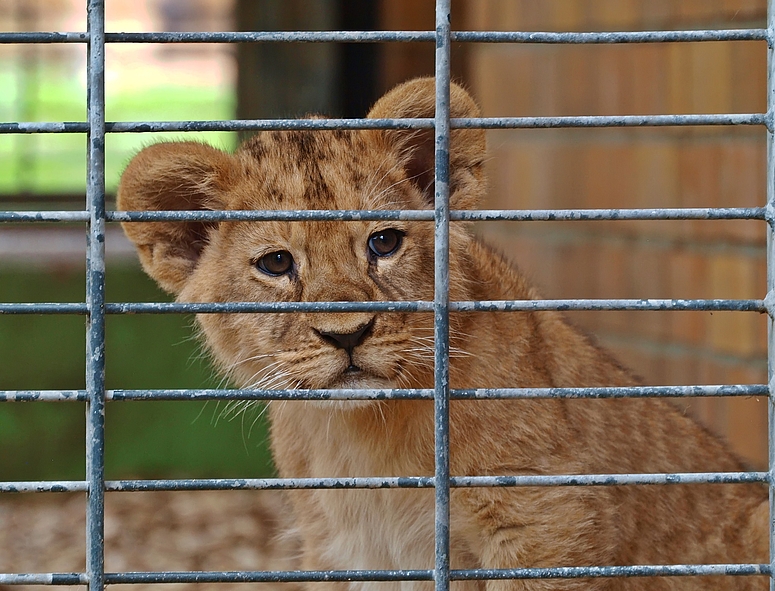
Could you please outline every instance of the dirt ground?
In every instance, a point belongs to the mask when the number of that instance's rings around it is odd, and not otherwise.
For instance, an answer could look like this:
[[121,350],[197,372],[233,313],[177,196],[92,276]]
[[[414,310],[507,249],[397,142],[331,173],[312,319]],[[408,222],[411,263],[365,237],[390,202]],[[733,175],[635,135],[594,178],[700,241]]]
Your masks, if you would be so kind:
[[[298,557],[298,542],[294,536],[288,509],[281,491],[198,491],[178,492],[106,493],[105,524],[105,572],[216,570],[295,570]],[[53,573],[85,572],[85,494],[9,494],[0,499],[0,573]],[[196,589],[200,591],[235,589],[235,585],[221,584],[175,585],[131,585],[133,591]],[[265,591],[298,591],[299,587],[290,583],[274,584],[260,584]],[[0,586],[3,591],[43,590],[40,586]]]

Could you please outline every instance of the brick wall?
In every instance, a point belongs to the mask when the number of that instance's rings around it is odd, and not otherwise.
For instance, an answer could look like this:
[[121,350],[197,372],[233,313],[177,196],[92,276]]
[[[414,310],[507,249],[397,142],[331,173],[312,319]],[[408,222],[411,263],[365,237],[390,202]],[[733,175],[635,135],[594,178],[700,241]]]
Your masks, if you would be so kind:
[[[557,208],[759,206],[765,203],[765,129],[755,128],[693,128],[494,131],[489,134],[491,192],[487,208]],[[764,41],[614,46],[574,46],[479,44],[466,50],[467,82],[488,116],[764,112],[766,108],[766,46]],[[765,223],[700,221],[596,222],[482,224],[481,231],[531,275],[546,297],[633,298],[762,298],[765,293]],[[650,384],[766,383],[766,318],[753,313],[663,312],[572,313],[571,320],[595,335]],[[765,0],[651,0],[466,0],[465,23],[455,28],[502,30],[631,30],[764,26]],[[687,409],[728,438],[742,456],[758,467],[766,466],[766,400],[743,399],[691,399]]]

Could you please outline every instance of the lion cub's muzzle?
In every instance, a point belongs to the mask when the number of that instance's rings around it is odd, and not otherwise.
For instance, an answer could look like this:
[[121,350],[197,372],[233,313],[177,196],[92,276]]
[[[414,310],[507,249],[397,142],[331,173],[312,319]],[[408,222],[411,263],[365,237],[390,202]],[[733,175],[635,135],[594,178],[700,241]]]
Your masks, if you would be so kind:
[[321,339],[337,348],[342,349],[347,353],[350,363],[346,370],[348,372],[354,372],[361,369],[353,363],[353,351],[355,347],[363,343],[372,332],[375,318],[371,318],[367,323],[362,325],[351,332],[345,332],[323,331],[313,328],[313,330]]

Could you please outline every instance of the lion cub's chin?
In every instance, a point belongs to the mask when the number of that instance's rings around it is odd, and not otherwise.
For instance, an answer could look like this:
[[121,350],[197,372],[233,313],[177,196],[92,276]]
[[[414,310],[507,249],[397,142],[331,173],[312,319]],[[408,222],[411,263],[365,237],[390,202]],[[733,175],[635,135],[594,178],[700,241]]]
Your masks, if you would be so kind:
[[[329,384],[325,389],[339,390],[340,389],[349,389],[390,390],[398,387],[394,382],[384,377],[378,376],[362,371],[352,373],[348,372],[342,373]],[[319,408],[341,411],[342,410],[352,410],[365,408],[374,404],[375,400],[345,400],[335,399],[331,400],[311,401],[310,404]]]

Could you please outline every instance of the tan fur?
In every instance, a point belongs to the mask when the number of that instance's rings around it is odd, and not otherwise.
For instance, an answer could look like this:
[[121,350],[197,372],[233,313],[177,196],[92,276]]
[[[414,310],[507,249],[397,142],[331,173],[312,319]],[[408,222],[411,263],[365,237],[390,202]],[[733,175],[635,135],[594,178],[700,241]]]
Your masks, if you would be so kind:
[[[766,489],[757,485],[648,486],[528,488],[466,488],[452,490],[452,568],[755,562],[768,562]],[[202,224],[125,224],[125,231],[137,245],[145,270],[182,301],[340,301],[433,299],[433,223],[422,222],[273,222]],[[432,202],[433,146],[428,132],[374,131],[262,132],[231,155],[194,143],[163,143],[146,148],[129,165],[118,188],[121,209],[422,209]],[[722,471],[743,469],[722,443],[669,404],[659,400],[480,400],[451,402],[451,468],[453,475]],[[432,319],[429,314],[389,313],[201,315],[198,320],[216,360],[241,386],[317,388],[356,387],[433,387]],[[433,404],[422,400],[336,403],[286,402],[270,404],[272,447],[283,477],[433,475]],[[531,313],[459,313],[451,318],[451,387],[456,388],[536,386],[610,386],[635,384],[630,374],[555,312]],[[429,490],[293,491],[295,515],[303,540],[303,569],[433,568],[433,492]],[[464,224],[452,224],[450,254],[451,300],[531,299],[537,296],[514,267],[474,237]],[[764,589],[765,579],[710,577],[454,583],[454,587],[503,589]],[[451,158],[452,208],[472,208],[483,194],[484,133],[480,130],[453,131]],[[433,80],[422,78],[397,87],[378,102],[369,117],[428,117],[433,115]],[[390,227],[405,233],[402,247],[393,256],[371,260],[367,254],[369,235]],[[272,278],[256,269],[254,263],[267,253],[288,250],[297,262],[293,273]],[[325,332],[348,333],[374,322],[365,340],[349,355],[319,336]],[[452,86],[452,117],[477,116],[478,108],[463,89]],[[429,583],[403,583],[393,588],[429,588]],[[352,588],[372,588],[374,584],[350,584]],[[362,371],[346,373],[351,362]]]

